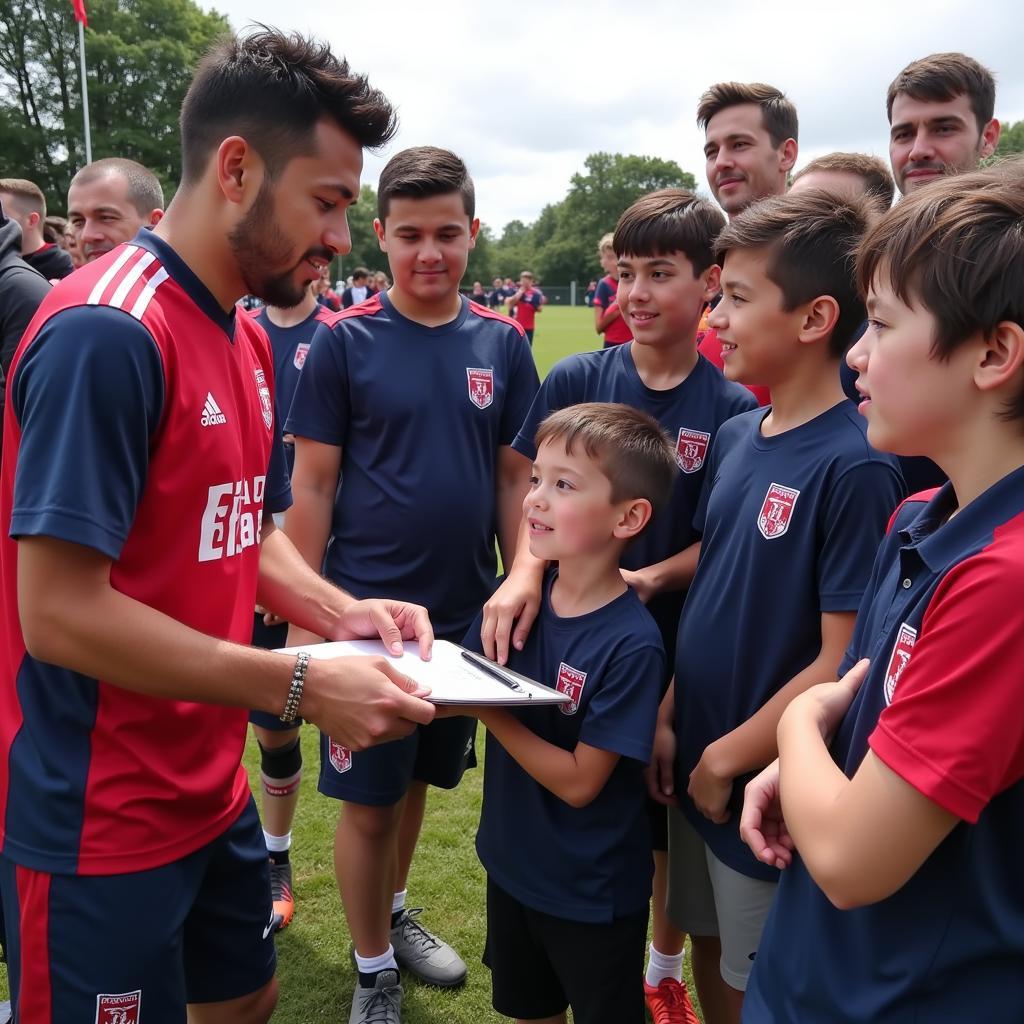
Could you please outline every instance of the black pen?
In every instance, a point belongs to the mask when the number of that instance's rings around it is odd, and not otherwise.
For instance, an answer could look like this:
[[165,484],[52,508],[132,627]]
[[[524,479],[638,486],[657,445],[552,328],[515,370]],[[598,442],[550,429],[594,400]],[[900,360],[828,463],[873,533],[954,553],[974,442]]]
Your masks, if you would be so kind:
[[498,667],[485,658],[469,651],[461,650],[461,656],[477,669],[500,682],[507,687],[517,692],[526,692],[520,683],[507,675]]

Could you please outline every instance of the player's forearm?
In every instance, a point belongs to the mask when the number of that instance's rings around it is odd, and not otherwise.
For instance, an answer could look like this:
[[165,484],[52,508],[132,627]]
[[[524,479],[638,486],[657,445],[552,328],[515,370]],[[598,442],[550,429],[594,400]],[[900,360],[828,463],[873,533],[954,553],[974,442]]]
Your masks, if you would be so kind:
[[333,516],[335,492],[324,486],[301,483],[296,477],[293,481],[293,504],[286,514],[284,532],[306,564],[319,574],[330,535]]
[[695,574],[700,550],[700,541],[696,541],[688,547],[664,560],[645,567],[637,572],[645,577],[652,592],[657,593],[685,590],[689,587]]
[[524,524],[523,502],[529,489],[531,462],[510,446],[502,446],[499,452],[496,492],[496,519],[497,539],[504,567],[508,572],[517,557]]

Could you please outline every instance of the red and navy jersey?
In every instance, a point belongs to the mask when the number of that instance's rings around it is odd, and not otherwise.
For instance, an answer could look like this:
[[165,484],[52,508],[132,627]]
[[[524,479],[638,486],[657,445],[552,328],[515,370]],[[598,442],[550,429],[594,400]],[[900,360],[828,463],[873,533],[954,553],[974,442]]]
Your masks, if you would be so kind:
[[[593,298],[593,305],[606,313],[612,304],[617,304],[617,280],[610,275],[606,275],[599,283]],[[618,345],[632,340],[631,330],[625,316],[620,315],[611,322],[603,333],[604,343],[608,345]]]
[[541,307],[543,300],[542,292],[535,288],[529,288],[523,295],[516,305],[514,312],[514,317],[525,330],[534,330],[537,310]]
[[[655,418],[674,442],[679,471],[669,501],[643,532],[626,549],[621,563],[628,569],[638,569],[662,561],[685,549],[700,536],[693,526],[712,444],[720,426],[731,417],[756,407],[756,402],[744,386],[726,380],[720,371],[700,356],[684,381],[667,390],[654,390],[645,385],[636,368],[629,344],[573,355],[557,363],[546,377],[513,446],[532,461],[536,454],[535,437],[540,424],[550,412],[583,402],[619,402],[641,410]],[[673,649],[684,592],[657,594],[647,606],[662,630],[666,650]]]
[[[489,733],[488,737],[482,811],[476,849],[484,867],[496,883],[524,905],[559,918],[587,922],[605,922],[644,909],[650,899],[652,867],[643,767],[649,761],[664,670],[664,653],[655,623],[632,590],[588,614],[561,619],[551,607],[550,592],[558,570],[549,569],[544,580],[541,608],[522,651],[510,651],[510,667],[572,696],[569,705],[509,709],[528,729],[555,746],[571,751],[581,742],[620,756],[602,791],[585,807],[573,808],[534,780]],[[466,646],[481,653],[479,616],[463,641]]]
[[358,597],[387,595],[426,605],[438,634],[461,636],[493,589],[495,573],[496,471],[500,447],[511,444],[540,384],[520,325],[464,298],[453,322],[429,328],[400,315],[384,292],[359,305],[329,317],[317,330],[301,374],[286,425],[288,433],[342,448],[341,477],[324,571],[330,579]]
[[[707,746],[751,718],[778,691],[821,653],[821,613],[857,611],[886,525],[904,492],[895,458],[875,451],[866,439],[866,422],[846,399],[812,420],[770,438],[760,432],[766,412],[760,408],[733,418],[722,426],[714,443],[696,524],[703,534],[698,567],[680,619],[676,653],[677,790],[684,795],[690,774]],[[680,807],[719,859],[747,876],[775,881],[779,872],[757,861],[737,832],[745,777],[734,783],[728,822],[718,826],[702,815],[688,796],[681,796]]]
[[248,315],[226,312],[165,241],[147,231],[66,279],[44,301],[19,346],[10,374],[0,501],[0,579],[3,589],[3,639],[0,657],[0,839],[5,858],[50,873],[108,874],[142,870],[170,862],[208,843],[230,825],[250,798],[240,761],[248,713],[241,709],[153,698],[33,658],[26,651],[17,613],[18,538],[48,537],[92,548],[110,559],[113,588],[205,634],[243,643],[250,639],[262,513],[287,508],[290,496],[274,414],[272,356],[266,336]]
[[871,667],[831,746],[834,759],[851,779],[869,750],[921,794],[962,820],[897,893],[870,906],[837,911],[813,881],[798,856],[785,872],[765,930],[744,1007],[744,1022],[798,1021],[805,1024],[963,1020],[1018,1024],[1024,1005],[1024,892],[1020,856],[1024,845],[1024,717],[1021,713],[1021,672],[1024,656],[1024,469],[1016,470],[949,518],[957,503],[950,484],[929,498],[920,494],[903,504],[879,553],[843,671],[862,658],[871,658]]

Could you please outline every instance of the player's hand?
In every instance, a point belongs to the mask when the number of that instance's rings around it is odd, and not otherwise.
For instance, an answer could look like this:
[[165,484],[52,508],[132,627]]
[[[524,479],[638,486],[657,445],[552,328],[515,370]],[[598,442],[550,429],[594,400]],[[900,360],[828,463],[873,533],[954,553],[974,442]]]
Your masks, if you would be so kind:
[[660,715],[656,728],[650,764],[643,771],[649,794],[653,800],[667,806],[679,806],[674,786],[674,772],[677,742],[672,721],[663,720]]
[[339,618],[333,639],[362,639],[379,637],[393,655],[403,654],[403,640],[418,640],[421,659],[429,661],[434,637],[427,610],[423,606],[401,601],[385,599],[372,599],[353,602],[347,606]]
[[286,622],[282,617],[258,604],[255,604],[255,613],[263,617],[264,626],[272,627]]
[[784,713],[810,717],[816,724],[824,742],[829,744],[839,724],[843,719],[866,676],[870,663],[868,659],[863,659],[856,664],[838,681],[815,685],[794,699]]
[[643,604],[647,604],[656,592],[653,585],[642,570],[633,570],[619,569],[624,581],[636,594]]
[[385,658],[356,656],[331,659],[311,659],[308,666],[304,693],[300,706],[300,714],[345,747],[357,751],[379,743],[401,738],[411,733],[417,724],[427,724],[434,719],[434,705],[425,699],[429,691],[401,672]]
[[779,869],[787,867],[792,861],[794,846],[783,817],[779,793],[780,772],[778,758],[746,785],[739,829],[740,836],[760,862]]
[[511,644],[517,651],[522,649],[539,611],[541,595],[542,578],[532,572],[517,572],[513,569],[484,606],[481,630],[481,642],[485,656],[502,665],[507,663]]
[[733,777],[721,769],[716,760],[712,744],[705,749],[700,760],[690,775],[687,791],[700,813],[716,824],[723,824],[729,819],[728,802],[732,794],[733,786]]

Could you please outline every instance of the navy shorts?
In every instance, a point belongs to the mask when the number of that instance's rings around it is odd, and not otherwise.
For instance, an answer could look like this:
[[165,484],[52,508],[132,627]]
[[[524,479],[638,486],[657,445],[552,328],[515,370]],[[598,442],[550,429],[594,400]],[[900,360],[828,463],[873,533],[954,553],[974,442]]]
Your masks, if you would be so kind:
[[534,1019],[558,1016],[571,1005],[575,1024],[644,1024],[645,1014],[642,984],[649,908],[602,923],[586,923],[555,917],[525,906],[487,878],[487,936],[483,960],[492,972],[492,1005],[497,1012],[512,1018]]
[[[287,643],[288,623],[283,623],[267,627],[262,614],[254,614],[252,645],[263,649],[272,650],[284,647]],[[273,713],[256,710],[251,710],[249,716],[250,723],[271,731],[282,732],[295,729],[303,724],[302,719],[298,716],[293,723],[284,723]]]
[[234,999],[256,991],[272,980],[276,963],[267,850],[254,803],[251,799],[239,819],[218,838],[188,856],[164,866],[140,872],[104,876],[58,875],[35,871],[0,857],[0,885],[8,934],[9,977],[20,1020],[70,1022],[143,1021],[147,1024],[183,1024],[186,1004]]

